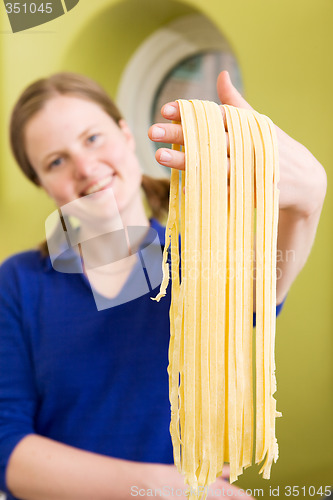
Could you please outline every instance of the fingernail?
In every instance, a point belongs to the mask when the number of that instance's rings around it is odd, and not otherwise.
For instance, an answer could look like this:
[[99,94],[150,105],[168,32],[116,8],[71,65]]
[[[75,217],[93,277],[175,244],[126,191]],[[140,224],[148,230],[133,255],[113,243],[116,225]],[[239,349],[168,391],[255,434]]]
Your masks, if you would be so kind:
[[171,160],[172,159],[172,155],[168,152],[164,150],[163,150],[160,155],[160,161],[165,162],[167,162]]
[[165,135],[165,130],[163,128],[156,126],[154,126],[152,130],[152,138],[155,139],[162,139]]
[[174,106],[170,105],[165,105],[163,109],[163,114],[169,116],[174,116],[174,115],[177,111],[177,110]]

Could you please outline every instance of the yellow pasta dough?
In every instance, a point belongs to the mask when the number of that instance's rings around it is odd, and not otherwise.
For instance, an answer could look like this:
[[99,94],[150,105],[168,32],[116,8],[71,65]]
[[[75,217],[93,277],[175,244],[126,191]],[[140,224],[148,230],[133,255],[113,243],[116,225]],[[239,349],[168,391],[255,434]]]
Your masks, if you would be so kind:
[[[230,462],[230,482],[235,481],[245,468],[252,464],[253,449],[255,443],[255,463],[263,462],[261,470],[264,478],[269,478],[272,462],[278,459],[278,448],[275,434],[276,402],[273,396],[276,390],[274,350],[275,338],[276,260],[278,210],[278,153],[274,127],[270,119],[256,112],[225,105],[226,127],[219,106],[213,102],[195,100],[191,101],[179,100],[184,137],[185,159],[185,171],[172,170],[169,214],[166,230],[166,242],[163,259],[163,279],[157,300],[164,296],[171,274],[172,282],[170,315],[169,376],[169,391],[171,407],[170,431],[173,445],[175,464],[190,487],[189,498],[206,498],[207,488],[221,473],[225,462]],[[255,360],[252,355],[254,255],[254,246],[256,250],[256,321]],[[229,136],[230,150],[230,174],[228,170],[226,130]],[[170,245],[171,251],[171,270],[166,261]],[[255,387],[252,374],[254,363],[256,368]],[[254,413],[256,423],[254,444]],[[256,407],[254,410],[254,390],[256,398]],[[181,244],[181,257],[179,246],[179,233]]]

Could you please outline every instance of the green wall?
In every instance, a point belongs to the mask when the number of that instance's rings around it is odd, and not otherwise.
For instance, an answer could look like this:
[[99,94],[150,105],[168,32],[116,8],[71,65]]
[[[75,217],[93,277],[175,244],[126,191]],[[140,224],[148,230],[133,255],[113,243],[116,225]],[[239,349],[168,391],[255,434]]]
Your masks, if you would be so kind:
[[285,486],[323,486],[333,482],[333,438],[332,427],[333,405],[332,348],[332,226],[330,216],[332,205],[330,183],[333,155],[332,127],[333,105],[331,94],[333,86],[332,52],[333,46],[333,5],[331,0],[303,1],[271,0],[185,0],[178,2],[163,0],[80,0],[79,4],[67,14],[45,25],[20,33],[12,34],[1,3],[1,79],[0,196],[0,229],[1,233],[0,260],[12,253],[33,246],[44,237],[44,221],[54,207],[44,194],[25,180],[15,165],[9,151],[7,133],[10,110],[19,92],[34,79],[58,70],[69,70],[83,72],[97,79],[114,95],[122,71],[128,59],[139,44],[157,28],[177,17],[198,10],[216,23],[232,47],[241,67],[246,99],[259,111],[268,115],[283,129],[308,147],[326,168],[329,183],[327,196],[315,244],[307,265],[291,289],[282,316],[278,319],[276,348],[278,389],[278,409],[284,413],[277,423],[277,432],[280,449],[280,460],[272,467],[272,480],[266,481],[257,476],[257,466],[246,471],[237,484],[249,488],[264,488],[267,498],[269,486],[280,486],[280,497]]

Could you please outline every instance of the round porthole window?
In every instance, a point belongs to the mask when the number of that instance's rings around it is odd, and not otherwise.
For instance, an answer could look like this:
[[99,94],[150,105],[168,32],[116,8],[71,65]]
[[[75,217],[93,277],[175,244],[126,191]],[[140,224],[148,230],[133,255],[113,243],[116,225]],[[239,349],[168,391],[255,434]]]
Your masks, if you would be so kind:
[[160,166],[155,160],[154,155],[156,150],[162,144],[152,143],[147,136],[147,130],[152,123],[163,121],[159,109],[167,102],[177,99],[203,99],[219,102],[216,89],[216,82],[218,74],[223,70],[228,70],[233,81],[238,90],[242,91],[241,73],[236,60],[228,44],[221,34],[213,24],[201,15],[192,15],[178,19],[156,32],[146,40],[133,56],[124,71],[119,87],[117,101],[136,139],[138,157],[146,174],[156,177],[165,177],[170,175],[170,169]]

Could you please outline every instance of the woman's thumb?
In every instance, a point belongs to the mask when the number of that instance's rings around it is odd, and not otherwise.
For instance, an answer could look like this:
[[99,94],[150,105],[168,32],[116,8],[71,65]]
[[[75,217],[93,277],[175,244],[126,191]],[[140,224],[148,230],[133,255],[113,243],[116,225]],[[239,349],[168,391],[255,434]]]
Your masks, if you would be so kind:
[[228,71],[222,71],[219,75],[217,81],[217,90],[219,98],[222,104],[225,104],[241,108],[252,109],[252,108],[233,85],[230,78]]

